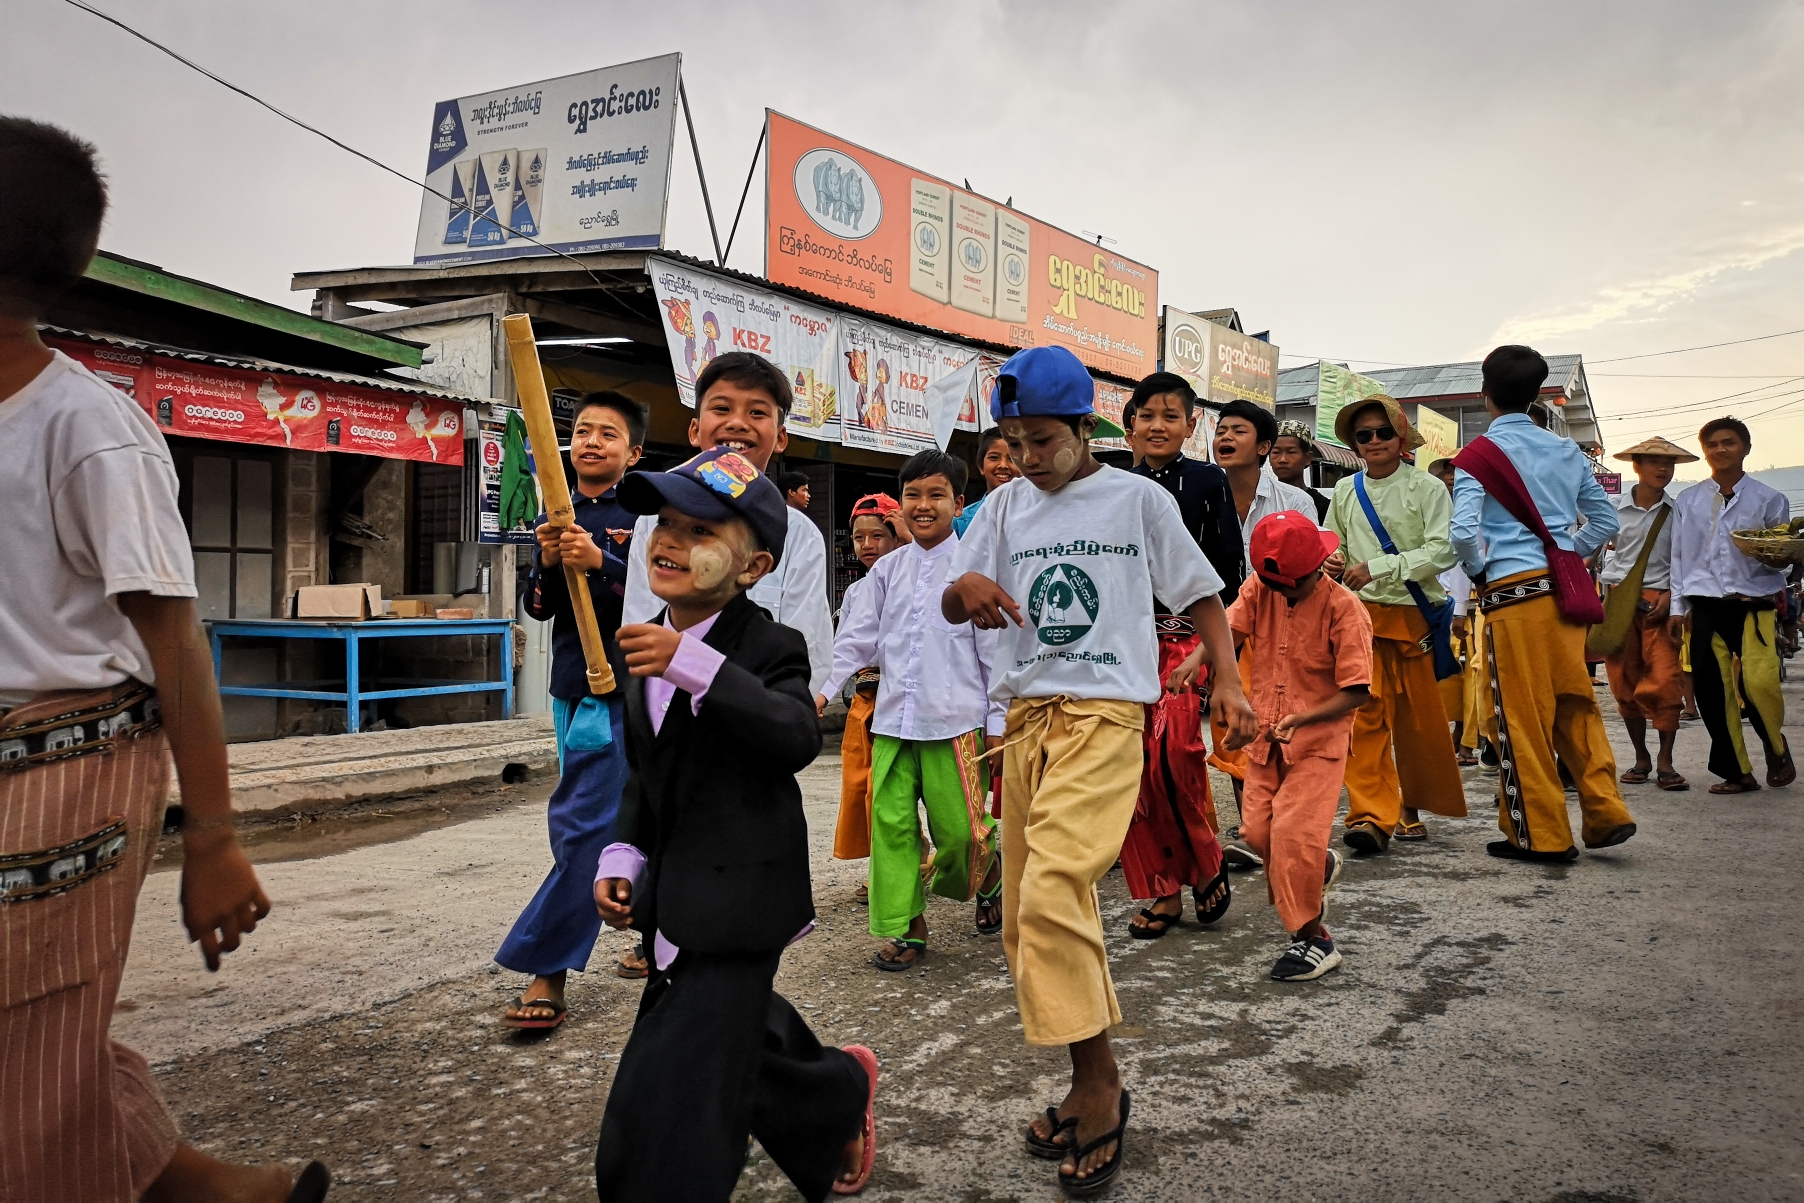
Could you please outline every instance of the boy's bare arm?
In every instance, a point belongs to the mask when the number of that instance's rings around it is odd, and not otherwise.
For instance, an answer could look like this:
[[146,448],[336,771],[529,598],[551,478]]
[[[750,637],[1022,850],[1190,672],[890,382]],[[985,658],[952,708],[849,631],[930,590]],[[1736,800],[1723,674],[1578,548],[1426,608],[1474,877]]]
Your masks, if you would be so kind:
[[1212,594],[1197,601],[1188,608],[1187,614],[1202,640],[1200,650],[1206,652],[1212,666],[1211,708],[1213,717],[1226,727],[1229,748],[1241,746],[1257,735],[1257,723],[1242,690],[1236,658],[1236,639],[1227,621],[1226,610],[1218,594]]
[[199,942],[209,970],[217,970],[222,953],[236,950],[242,937],[270,912],[270,904],[235,837],[222,714],[209,648],[192,598],[170,598],[139,592],[118,595],[115,600],[147,648],[156,680],[161,714],[182,792],[184,856],[181,890],[183,918],[191,939]]
[[1321,704],[1304,711],[1284,716],[1268,733],[1270,739],[1279,743],[1289,743],[1297,728],[1334,720],[1363,705],[1370,697],[1369,688],[1365,686],[1343,689]]

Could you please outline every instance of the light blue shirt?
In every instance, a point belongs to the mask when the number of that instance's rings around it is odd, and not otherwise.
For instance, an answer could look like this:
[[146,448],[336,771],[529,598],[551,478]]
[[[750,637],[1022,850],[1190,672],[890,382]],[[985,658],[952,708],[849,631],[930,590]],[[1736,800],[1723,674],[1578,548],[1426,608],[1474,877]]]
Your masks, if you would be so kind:
[[981,507],[984,499],[980,497],[979,499],[968,504],[954,519],[953,526],[954,534],[962,538]]
[[[1574,442],[1541,429],[1526,414],[1506,413],[1493,420],[1485,435],[1511,459],[1557,545],[1590,559],[1618,532],[1620,521],[1613,504],[1593,475],[1591,461]],[[1514,574],[1548,569],[1546,555],[1537,534],[1520,524],[1467,473],[1456,469],[1451,541],[1468,576],[1493,582]]]
[[1786,523],[1790,518],[1790,502],[1785,494],[1747,475],[1734,485],[1731,497],[1724,498],[1718,485],[1709,479],[1685,489],[1678,497],[1669,527],[1674,530],[1671,547],[1672,614],[1681,616],[1689,612],[1689,597],[1719,598],[1728,596],[1769,597],[1785,588],[1786,574],[1746,555],[1733,545],[1729,533],[1736,530],[1762,529]]

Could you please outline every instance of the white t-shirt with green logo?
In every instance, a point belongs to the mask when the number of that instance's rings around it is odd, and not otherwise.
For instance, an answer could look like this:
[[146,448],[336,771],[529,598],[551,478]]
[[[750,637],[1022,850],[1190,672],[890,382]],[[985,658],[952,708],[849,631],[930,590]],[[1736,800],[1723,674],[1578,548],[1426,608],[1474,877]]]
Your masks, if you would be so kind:
[[1042,491],[1026,478],[1013,479],[985,499],[954,553],[951,578],[975,571],[996,580],[1018,605],[1026,625],[1002,630],[990,677],[990,696],[996,700],[1058,696],[1152,703],[1160,697],[1153,602],[1155,595],[1176,613],[1223,589],[1223,582],[1185,528],[1175,501],[1161,484],[1106,465],[1098,471],[1055,492]]

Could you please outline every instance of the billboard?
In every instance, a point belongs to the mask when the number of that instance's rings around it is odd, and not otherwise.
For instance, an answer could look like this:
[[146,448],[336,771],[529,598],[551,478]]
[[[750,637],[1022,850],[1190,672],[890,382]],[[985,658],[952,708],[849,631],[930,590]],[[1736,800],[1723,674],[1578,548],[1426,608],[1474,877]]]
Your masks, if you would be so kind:
[[1424,440],[1424,444],[1416,453],[1416,463],[1425,469],[1437,459],[1454,457],[1459,449],[1459,422],[1425,405],[1417,405],[1416,410],[1416,428]]
[[[936,445],[926,391],[931,385],[966,365],[978,353],[972,348],[814,306],[777,292],[656,256],[648,264],[682,403],[695,407],[694,384],[709,361],[727,350],[752,351],[774,362],[789,378],[795,399],[786,429],[795,436],[906,455]],[[966,395],[955,428],[978,430],[975,399]]]
[[673,54],[443,102],[434,107],[425,181],[431,191],[424,191],[413,262],[450,264],[536,255],[658,248],[662,245],[677,108],[680,55]]
[[1335,419],[1342,408],[1349,404],[1384,391],[1383,383],[1322,360],[1318,365],[1318,385],[1316,411],[1316,440],[1342,446],[1334,431]]
[[1010,346],[1064,345],[1092,368],[1138,379],[1152,371],[1157,357],[1157,272],[1052,226],[780,114],[768,112],[766,277],[834,300],[950,333]]
[[1166,306],[1161,324],[1163,369],[1184,377],[1202,399],[1220,405],[1236,400],[1249,400],[1275,410],[1279,347],[1189,313]]

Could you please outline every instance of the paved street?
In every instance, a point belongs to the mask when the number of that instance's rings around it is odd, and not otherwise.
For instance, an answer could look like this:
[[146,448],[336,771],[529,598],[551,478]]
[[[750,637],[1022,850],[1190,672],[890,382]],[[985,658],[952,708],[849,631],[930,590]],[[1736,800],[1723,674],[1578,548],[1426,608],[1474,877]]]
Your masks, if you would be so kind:
[[[1494,861],[1482,849],[1496,835],[1489,777],[1466,771],[1472,819],[1430,821],[1433,840],[1349,865],[1328,914],[1347,961],[1315,985],[1279,986],[1264,977],[1283,940],[1259,876],[1237,876],[1234,908],[1214,932],[1187,925],[1154,943],[1125,937],[1132,905],[1116,872],[1102,889],[1124,1019],[1117,1045],[1135,1101],[1117,1200],[1321,1198],[1605,1201],[1803,1198],[1804,994],[1789,912],[1796,900],[1804,786],[1729,799],[1708,796],[1701,724],[1680,735],[1689,794],[1624,787],[1641,831],[1629,844],[1557,869]],[[176,920],[176,873],[155,873],[145,891],[115,1034],[148,1054],[190,1140],[239,1160],[322,1157],[340,1180],[333,1199],[589,1199],[595,1126],[640,987],[606,973],[624,938],[604,933],[591,973],[572,980],[572,1019],[548,1040],[516,1037],[496,1021],[521,979],[493,970],[488,958],[546,867],[542,782],[399,818],[367,815],[256,845],[275,913],[218,975],[206,975]],[[778,983],[828,1042],[867,1042],[882,1058],[877,1171],[865,1199],[1053,1200],[1055,1168],[1021,1153],[1020,1127],[1062,1091],[1063,1053],[1023,1047],[999,939],[974,935],[968,906],[933,902],[934,950],[919,971],[887,976],[867,967],[872,944],[851,896],[863,867],[827,859],[839,764],[826,756],[806,773],[821,931],[788,952]],[[739,1199],[795,1197],[761,1153],[749,1165]],[[1789,690],[1790,713],[1804,717],[1804,691]]]

